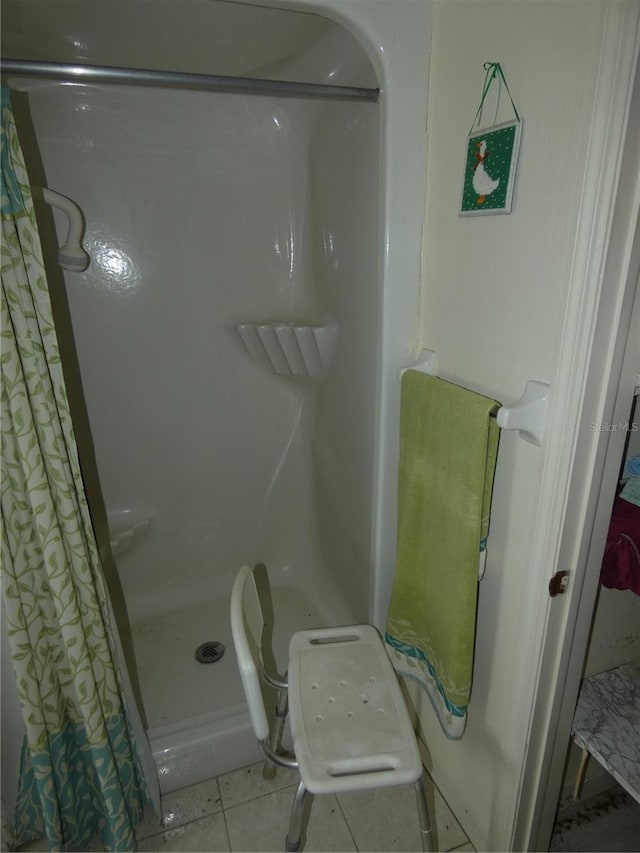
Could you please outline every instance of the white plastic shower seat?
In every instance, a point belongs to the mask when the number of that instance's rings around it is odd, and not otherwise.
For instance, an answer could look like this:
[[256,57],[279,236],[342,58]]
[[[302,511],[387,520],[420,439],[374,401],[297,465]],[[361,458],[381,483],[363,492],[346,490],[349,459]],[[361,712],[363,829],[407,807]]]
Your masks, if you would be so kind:
[[388,785],[414,783],[423,773],[415,737],[397,679],[377,631],[369,624],[336,629],[332,628],[299,632],[292,637],[289,649],[289,710],[292,735],[301,776],[310,792],[318,794],[373,788]]
[[[377,630],[368,624],[297,632],[290,640],[288,682],[270,674],[265,667],[265,645],[273,626],[263,611],[260,591],[269,591],[265,566],[243,567],[239,570],[232,592],[231,607],[232,632],[241,676],[256,737],[269,761],[280,765],[299,768],[300,780],[294,800],[286,845],[286,851],[300,851],[303,832],[304,803],[314,794],[335,793],[407,784],[414,784],[420,822],[422,850],[431,851],[431,828],[427,805],[423,768],[415,735],[396,675]],[[263,682],[279,690],[275,714],[281,720],[270,730],[262,692],[261,677]],[[280,751],[283,721],[287,712],[288,699],[294,755]]]

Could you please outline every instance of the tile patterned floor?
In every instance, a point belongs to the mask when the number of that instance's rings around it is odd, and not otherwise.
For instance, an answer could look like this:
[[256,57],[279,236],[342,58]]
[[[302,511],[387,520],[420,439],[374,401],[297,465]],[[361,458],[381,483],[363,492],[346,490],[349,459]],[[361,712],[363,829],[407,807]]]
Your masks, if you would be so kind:
[[[154,853],[165,851],[227,851],[231,853],[257,851],[283,851],[290,810],[297,779],[295,771],[279,768],[275,780],[263,780],[259,763],[162,797],[162,822],[155,816],[147,816],[138,829],[139,850]],[[418,820],[413,787],[408,787],[314,798],[308,829],[305,850],[309,853],[316,851],[420,851]],[[429,786],[431,791],[430,809],[436,828],[437,849],[441,851],[474,851],[462,829],[438,792]]]
[[[275,781],[265,781],[262,777],[262,764],[256,764],[162,797],[162,821],[150,812],[137,828],[138,849],[147,853],[225,851],[229,853],[282,851],[297,777],[294,771],[279,769]],[[413,788],[409,786],[365,793],[317,797],[313,804],[305,849],[306,853],[332,853],[336,851],[419,851],[418,823]],[[560,808],[550,851],[639,851],[637,840],[640,836],[640,806],[619,788]],[[475,850],[437,790],[429,785],[431,814],[435,825],[435,850],[461,853]],[[49,850],[43,839],[17,848],[24,853],[38,853]],[[97,840],[85,853],[103,853],[104,849]]]

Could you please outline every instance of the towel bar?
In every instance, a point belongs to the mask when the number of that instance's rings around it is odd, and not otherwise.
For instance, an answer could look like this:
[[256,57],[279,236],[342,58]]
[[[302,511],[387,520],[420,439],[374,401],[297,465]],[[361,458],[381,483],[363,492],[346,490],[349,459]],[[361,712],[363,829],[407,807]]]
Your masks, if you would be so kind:
[[[503,429],[519,431],[520,437],[538,446],[542,446],[544,434],[546,410],[550,388],[548,384],[535,380],[529,380],[520,399],[509,405],[500,407],[496,414],[498,426]],[[398,372],[399,381],[407,369],[416,370],[437,377],[438,359],[437,351],[422,349],[415,363],[400,368]]]

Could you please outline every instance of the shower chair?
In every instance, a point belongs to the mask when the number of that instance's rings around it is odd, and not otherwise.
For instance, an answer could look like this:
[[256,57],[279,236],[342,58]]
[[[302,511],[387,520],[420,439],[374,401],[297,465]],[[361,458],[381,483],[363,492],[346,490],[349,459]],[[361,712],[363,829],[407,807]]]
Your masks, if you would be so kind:
[[[231,626],[238,664],[254,733],[269,764],[297,768],[300,778],[293,803],[285,849],[292,852],[302,850],[304,828],[313,795],[353,791],[413,783],[417,799],[422,851],[432,851],[431,829],[422,764],[413,726],[395,673],[376,629],[369,625],[361,625],[300,631],[292,636],[289,647],[288,676],[278,677],[271,649],[273,614],[267,569],[261,564],[241,567],[235,580],[231,598]],[[270,727],[263,694],[263,685],[277,691],[275,719]],[[285,752],[281,746],[283,726],[288,712],[294,753]]]

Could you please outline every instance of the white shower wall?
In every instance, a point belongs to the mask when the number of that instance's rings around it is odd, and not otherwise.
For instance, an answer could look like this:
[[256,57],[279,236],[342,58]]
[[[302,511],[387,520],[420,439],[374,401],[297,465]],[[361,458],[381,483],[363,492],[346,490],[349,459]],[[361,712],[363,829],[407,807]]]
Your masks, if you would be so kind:
[[[225,594],[239,564],[261,560],[298,585],[332,586],[331,577],[321,579],[323,555],[335,580],[347,577],[350,609],[361,619],[367,616],[377,299],[376,252],[376,105],[322,104],[257,97],[50,84],[30,91],[31,112],[49,186],[77,200],[87,221],[85,244],[93,261],[84,275],[67,274],[67,295],[106,511],[130,510],[151,524],[117,560],[132,621]],[[338,347],[327,378],[285,379],[250,359],[234,327],[238,322],[275,320],[338,325]]]

